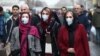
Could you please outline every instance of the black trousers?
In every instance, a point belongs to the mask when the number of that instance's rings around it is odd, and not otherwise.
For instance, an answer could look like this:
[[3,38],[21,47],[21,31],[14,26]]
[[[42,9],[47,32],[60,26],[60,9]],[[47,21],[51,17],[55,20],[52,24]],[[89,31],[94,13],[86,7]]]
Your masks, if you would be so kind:
[[68,56],[75,56],[75,54],[73,53],[68,53]]
[[19,49],[17,50],[11,51],[10,55],[8,56],[18,56],[19,53],[20,55],[20,50]]
[[45,50],[46,38],[45,36],[42,36],[40,40],[41,47],[42,51],[40,55],[43,56],[45,56]]
[[59,50],[57,45],[57,41],[56,37],[53,36],[53,34],[51,34],[51,39],[52,51],[53,56],[59,56]]
[[[10,52],[12,53],[8,56],[18,56],[20,53],[20,49],[16,50]],[[27,54],[28,52],[28,56],[32,56],[31,55],[29,51],[28,49]]]
[[[50,40],[51,40],[52,50],[52,55],[55,56],[59,56],[59,51],[57,46],[56,39],[52,36],[54,35],[51,35]],[[41,55],[41,56],[45,56],[45,48],[46,40],[46,36],[42,36],[40,40],[42,50]]]

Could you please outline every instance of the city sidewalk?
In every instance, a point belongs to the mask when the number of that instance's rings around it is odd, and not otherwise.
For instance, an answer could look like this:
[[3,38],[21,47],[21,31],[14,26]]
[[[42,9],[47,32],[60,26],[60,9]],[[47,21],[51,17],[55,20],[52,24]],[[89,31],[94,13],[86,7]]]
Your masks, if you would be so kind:
[[90,41],[89,42],[90,50],[91,56],[100,56],[100,44],[99,46],[94,43]]

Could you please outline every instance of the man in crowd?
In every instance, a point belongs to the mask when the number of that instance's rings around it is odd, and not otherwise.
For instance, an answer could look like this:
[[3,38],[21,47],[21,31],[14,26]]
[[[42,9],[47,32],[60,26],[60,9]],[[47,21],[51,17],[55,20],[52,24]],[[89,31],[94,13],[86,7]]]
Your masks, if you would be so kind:
[[74,11],[76,15],[77,20],[78,18],[79,23],[80,23],[84,25],[87,32],[88,34],[89,28],[89,16],[88,16],[86,11],[83,9],[83,5],[77,4],[75,5],[74,6]]
[[7,41],[10,41],[11,37],[10,39],[12,31],[14,28],[14,27],[18,26],[18,22],[19,14],[19,6],[17,5],[13,5],[12,8],[12,14],[9,18],[9,21],[8,19],[6,26],[7,26],[6,30],[7,28],[7,37],[8,37]]
[[95,26],[96,30],[96,41],[99,45],[100,43],[100,4],[98,3],[95,10],[94,11],[93,17],[92,20],[92,24]]
[[37,26],[37,25],[39,22],[39,17],[35,14],[33,14],[30,10],[29,6],[26,4],[22,4],[24,5],[21,5],[20,9],[21,7],[21,13],[29,13],[30,14],[32,18],[31,25]]

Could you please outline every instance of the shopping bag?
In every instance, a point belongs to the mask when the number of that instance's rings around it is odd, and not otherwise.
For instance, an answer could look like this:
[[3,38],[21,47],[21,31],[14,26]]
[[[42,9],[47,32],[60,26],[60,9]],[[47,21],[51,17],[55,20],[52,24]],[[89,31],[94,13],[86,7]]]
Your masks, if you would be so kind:
[[96,30],[94,26],[91,27],[91,31],[95,36],[96,34]]
[[0,43],[0,56],[7,56],[6,49],[4,48],[4,44],[2,43]]
[[9,56],[11,52],[11,43],[9,41],[9,44],[8,42],[4,48],[6,51],[7,56]]
[[96,41],[96,30],[94,26],[92,26],[90,32],[90,40],[94,42]]

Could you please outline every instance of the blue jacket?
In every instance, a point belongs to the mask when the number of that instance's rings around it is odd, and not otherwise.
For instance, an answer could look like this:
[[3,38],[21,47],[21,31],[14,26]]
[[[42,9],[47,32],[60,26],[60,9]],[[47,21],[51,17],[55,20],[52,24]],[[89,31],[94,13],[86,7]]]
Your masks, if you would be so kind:
[[4,16],[2,15],[0,15],[0,40],[3,42],[5,42],[6,38],[5,39],[6,33],[5,27]]
[[89,25],[89,21],[88,23],[89,17],[87,16],[87,12],[83,12],[82,14],[77,17],[77,18],[79,22],[80,23],[84,25],[86,30],[88,31]]

